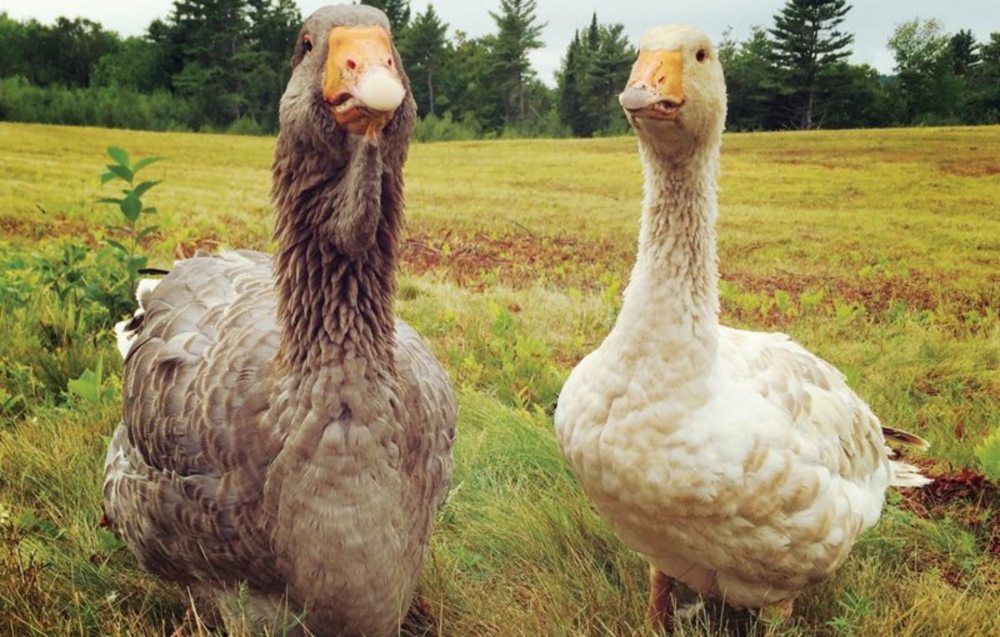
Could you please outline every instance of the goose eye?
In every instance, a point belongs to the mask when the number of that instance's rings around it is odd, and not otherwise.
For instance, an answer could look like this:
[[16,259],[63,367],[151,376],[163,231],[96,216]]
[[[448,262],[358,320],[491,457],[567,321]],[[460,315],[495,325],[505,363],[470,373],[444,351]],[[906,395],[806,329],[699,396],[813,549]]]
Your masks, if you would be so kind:
[[707,58],[707,53],[705,49],[699,49],[696,54],[696,58],[698,62],[704,62]]
[[312,36],[308,35],[304,35],[303,37],[301,46],[304,53],[308,53],[312,51],[313,47],[313,41]]

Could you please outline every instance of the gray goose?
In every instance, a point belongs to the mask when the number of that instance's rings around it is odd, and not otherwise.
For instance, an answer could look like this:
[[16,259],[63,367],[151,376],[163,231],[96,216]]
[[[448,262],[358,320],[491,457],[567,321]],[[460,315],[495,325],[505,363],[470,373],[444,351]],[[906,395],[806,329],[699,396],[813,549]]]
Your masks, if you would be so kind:
[[394,317],[395,272],[403,215],[403,167],[416,109],[384,14],[369,7],[344,5],[320,9],[305,21],[293,59],[293,73],[281,101],[279,134],[273,165],[276,256],[240,251],[179,261],[166,278],[140,286],[140,310],[117,330],[125,359],[123,419],[110,442],[105,464],[104,503],[106,517],[145,570],[184,587],[202,615],[226,618],[227,610],[238,603],[251,622],[273,627],[277,617],[294,617],[310,635],[395,635],[416,587],[435,514],[449,489],[456,408],[448,377],[413,329]]

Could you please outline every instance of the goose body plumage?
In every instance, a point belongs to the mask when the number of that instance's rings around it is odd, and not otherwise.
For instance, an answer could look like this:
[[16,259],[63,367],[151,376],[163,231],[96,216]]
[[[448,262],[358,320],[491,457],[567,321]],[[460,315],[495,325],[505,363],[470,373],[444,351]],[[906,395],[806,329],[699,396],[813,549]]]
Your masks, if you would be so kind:
[[[618,320],[604,342],[574,368],[559,397],[554,421],[560,446],[588,497],[623,542],[643,556],[656,574],[680,580],[701,594],[740,607],[758,608],[789,602],[842,565],[860,534],[879,519],[889,485],[918,486],[926,482],[912,466],[892,460],[879,419],[847,385],[843,374],[784,335],[736,330],[719,325],[715,233],[718,157],[725,112],[725,87],[721,68],[705,35],[690,27],[671,26],[652,29],[644,37],[630,83],[620,99],[637,134],[645,173],[645,194],[637,257]],[[890,430],[893,436],[920,443],[918,438]]]
[[387,36],[389,23],[377,9],[344,6],[320,10],[305,23],[294,74],[282,103],[282,131],[275,157],[276,257],[241,250],[179,261],[160,282],[140,286],[137,317],[118,329],[124,356],[124,414],[107,451],[104,490],[106,516],[144,569],[185,587],[203,614],[223,616],[239,605],[252,621],[273,629],[283,618],[316,635],[395,635],[416,587],[433,520],[449,489],[456,409],[454,395],[445,373],[416,332],[393,315],[395,257],[402,212],[402,167],[415,108],[408,96],[394,114],[348,116],[350,130],[333,122],[332,109],[318,103],[319,86],[331,72],[322,55],[340,44],[333,33],[360,34],[368,47],[370,33],[395,60],[402,87],[406,81]]

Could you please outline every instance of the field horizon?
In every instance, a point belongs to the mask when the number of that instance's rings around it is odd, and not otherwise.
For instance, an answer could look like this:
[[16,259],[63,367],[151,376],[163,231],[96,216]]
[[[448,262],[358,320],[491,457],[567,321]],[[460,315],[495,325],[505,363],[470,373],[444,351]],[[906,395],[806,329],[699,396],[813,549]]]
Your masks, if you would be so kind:
[[[1000,496],[974,451],[1000,424],[1000,128],[982,127],[725,134],[723,143],[718,233],[722,322],[735,328],[785,332],[842,371],[883,422],[930,439],[931,450],[907,456],[939,480],[928,489],[893,491],[879,525],[865,534],[842,571],[801,598],[788,625],[743,627],[750,633],[806,637],[1000,635]],[[407,229],[402,247],[397,313],[423,335],[452,378],[460,405],[452,495],[439,514],[418,593],[421,611],[401,634],[442,636],[653,635],[645,620],[647,584],[645,565],[618,542],[589,505],[558,452],[550,414],[564,378],[580,358],[599,344],[615,320],[634,257],[643,178],[633,137],[588,139],[412,143],[406,170]],[[121,363],[110,328],[108,282],[122,279],[119,264],[106,249],[116,211],[95,201],[117,193],[99,180],[112,144],[138,157],[163,156],[142,175],[161,182],[145,196],[158,229],[140,243],[151,267],[162,268],[201,249],[271,249],[270,165],[275,139],[0,123],[0,323],[0,632],[18,635],[167,635],[183,621],[179,592],[139,570],[129,550],[100,525],[102,464],[108,437],[120,416]],[[709,606],[678,627],[682,637],[724,634],[722,610]]]

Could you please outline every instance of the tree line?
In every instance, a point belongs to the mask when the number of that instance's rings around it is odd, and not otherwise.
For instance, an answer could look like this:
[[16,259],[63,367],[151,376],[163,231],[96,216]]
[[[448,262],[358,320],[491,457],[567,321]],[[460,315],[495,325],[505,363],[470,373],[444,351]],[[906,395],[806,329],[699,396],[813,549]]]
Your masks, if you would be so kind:
[[[302,18],[293,0],[176,0],[169,15],[150,24],[143,36],[123,38],[90,20],[60,18],[52,25],[14,20],[0,12],[0,120],[171,130],[201,130],[269,134],[277,129],[277,104],[290,71],[288,62]],[[893,75],[883,75],[870,66],[849,63],[854,37],[841,28],[850,7],[846,0],[788,0],[769,26],[755,27],[744,41],[727,33],[717,47],[729,84],[729,130],[758,130],[1000,123],[1000,31],[979,43],[967,29],[949,34],[937,20],[913,20],[897,26],[886,42],[896,61]],[[516,136],[593,136],[625,133],[628,129],[615,98],[627,80],[636,52],[619,23],[602,24],[596,14],[576,31],[566,49],[553,88],[540,81],[528,55],[542,46],[543,23],[536,17],[536,0],[500,0],[491,15],[493,32],[476,38],[450,27],[431,5],[414,15],[407,0],[364,0],[386,12],[408,73],[421,120],[415,133],[419,139],[443,139]]]

